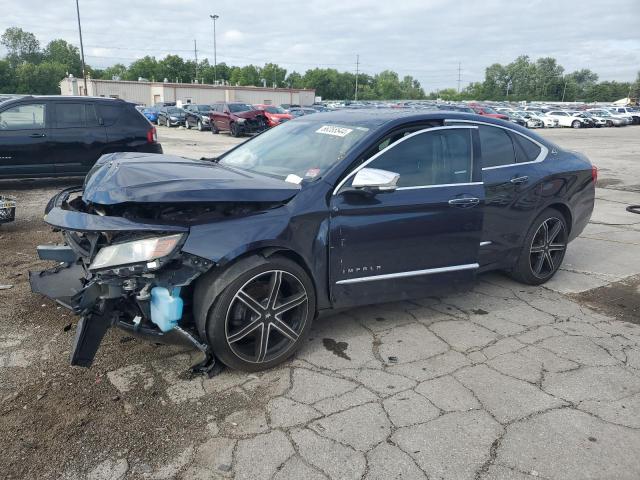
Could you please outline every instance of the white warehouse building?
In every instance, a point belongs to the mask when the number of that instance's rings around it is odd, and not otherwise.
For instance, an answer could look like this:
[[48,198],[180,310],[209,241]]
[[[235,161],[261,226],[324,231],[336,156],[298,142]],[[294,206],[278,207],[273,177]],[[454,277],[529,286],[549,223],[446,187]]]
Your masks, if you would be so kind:
[[[246,87],[223,85],[216,85],[137,81],[103,80],[87,78],[87,95],[92,96],[112,98],[118,98],[138,104],[148,106],[163,102],[175,102],[179,105],[188,103],[201,104],[208,104],[220,101],[278,105],[283,104],[296,104],[307,107],[315,102],[315,89],[301,89]],[[84,80],[69,76],[60,82],[61,95],[84,95]]]

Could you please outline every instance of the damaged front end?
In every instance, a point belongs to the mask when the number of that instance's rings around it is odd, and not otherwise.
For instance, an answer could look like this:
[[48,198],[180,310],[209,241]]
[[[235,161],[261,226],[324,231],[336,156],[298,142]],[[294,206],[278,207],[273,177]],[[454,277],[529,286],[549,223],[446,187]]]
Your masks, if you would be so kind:
[[[116,326],[159,343],[185,343],[203,350],[209,359],[214,358],[207,348],[207,340],[198,335],[193,318],[193,281],[216,265],[214,257],[207,258],[188,252],[185,245],[192,228],[253,215],[282,206],[300,190],[298,185],[221,166],[215,163],[164,155],[118,153],[103,156],[87,176],[83,186],[66,189],[51,199],[45,210],[45,222],[63,234],[65,244],[38,246],[39,258],[58,262],[53,269],[30,273],[31,290],[51,298],[81,316],[70,361],[73,365],[90,366],[103,336],[109,327]],[[205,255],[218,244],[230,245],[226,229],[221,228],[221,238],[198,237],[196,251]]]
[[61,232],[65,240],[65,245],[39,246],[38,252],[40,259],[58,262],[54,268],[39,272],[30,272],[30,281],[33,292],[42,294],[70,309],[80,317],[71,356],[71,365],[90,366],[103,337],[109,327],[116,326],[135,336],[143,337],[159,343],[185,344],[194,346],[207,353],[206,343],[199,338],[190,320],[190,286],[195,279],[212,267],[212,261],[180,251],[189,228],[183,225],[163,223],[162,208],[156,208],[155,219],[145,219],[146,223],[123,217],[106,215],[103,207],[87,205],[80,196],[81,188],[65,190],[52,199],[47,208],[46,221]]

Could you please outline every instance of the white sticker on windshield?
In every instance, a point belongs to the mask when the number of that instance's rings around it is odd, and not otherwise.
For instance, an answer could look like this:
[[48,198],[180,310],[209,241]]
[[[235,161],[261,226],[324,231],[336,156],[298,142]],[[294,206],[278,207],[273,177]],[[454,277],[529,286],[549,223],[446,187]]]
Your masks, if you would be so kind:
[[285,181],[290,183],[299,184],[302,182],[303,178],[300,177],[294,174],[289,174],[285,179]]
[[353,129],[342,127],[325,125],[318,129],[316,133],[331,135],[340,137],[344,137],[353,131]]

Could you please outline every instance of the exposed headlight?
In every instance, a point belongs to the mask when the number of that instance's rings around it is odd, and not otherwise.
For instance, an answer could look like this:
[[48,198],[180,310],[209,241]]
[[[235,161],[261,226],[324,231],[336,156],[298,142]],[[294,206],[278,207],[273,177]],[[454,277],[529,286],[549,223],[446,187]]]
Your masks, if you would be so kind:
[[183,236],[182,234],[176,234],[167,236],[150,238],[108,246],[101,249],[90,266],[90,270],[95,270],[151,261],[168,256],[176,247]]
[[204,115],[200,118],[202,118],[203,123],[208,123],[210,120],[211,119],[207,116]]
[[178,120],[178,118],[174,116],[171,116],[170,119],[176,121]]
[[237,121],[238,124],[242,124],[246,122],[246,119],[244,118],[238,118]]

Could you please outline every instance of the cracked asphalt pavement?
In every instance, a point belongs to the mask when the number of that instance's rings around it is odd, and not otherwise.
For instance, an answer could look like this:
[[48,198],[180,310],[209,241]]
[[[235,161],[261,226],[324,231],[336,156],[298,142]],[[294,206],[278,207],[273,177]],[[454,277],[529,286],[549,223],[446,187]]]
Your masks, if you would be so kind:
[[[625,212],[624,206],[640,202],[637,127],[615,129],[541,131],[562,145],[585,152],[602,170],[593,219],[581,237],[570,245],[562,271],[544,287],[523,286],[498,273],[482,275],[472,292],[424,299],[348,310],[316,321],[308,342],[293,359],[280,367],[256,375],[226,370],[212,379],[185,374],[199,354],[181,348],[143,344],[117,331],[110,332],[91,370],[68,367],[74,320],[62,309],[29,293],[25,271],[39,267],[34,245],[57,239],[41,221],[41,210],[50,195],[72,181],[0,182],[0,191],[18,196],[19,220],[0,229],[0,283],[14,286],[0,292],[0,401],[0,434],[4,440],[0,468],[6,478],[122,479],[402,479],[502,480],[507,479],[640,479],[640,328],[637,310],[640,280],[640,216]],[[167,152],[196,156],[226,149],[236,140],[197,132],[162,128],[159,132]]]

